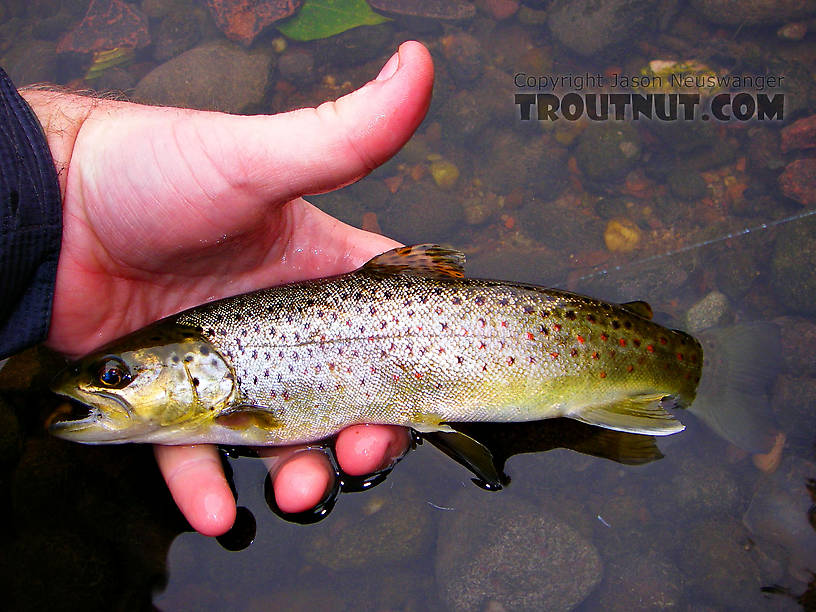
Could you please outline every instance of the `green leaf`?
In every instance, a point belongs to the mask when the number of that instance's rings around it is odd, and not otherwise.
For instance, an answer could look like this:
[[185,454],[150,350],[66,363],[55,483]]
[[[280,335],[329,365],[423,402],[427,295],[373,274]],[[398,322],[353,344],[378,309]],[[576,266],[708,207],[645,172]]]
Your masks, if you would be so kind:
[[376,25],[390,20],[372,11],[370,7],[365,0],[306,0],[298,14],[278,24],[278,29],[289,38],[300,41],[305,41],[329,37],[362,25]]

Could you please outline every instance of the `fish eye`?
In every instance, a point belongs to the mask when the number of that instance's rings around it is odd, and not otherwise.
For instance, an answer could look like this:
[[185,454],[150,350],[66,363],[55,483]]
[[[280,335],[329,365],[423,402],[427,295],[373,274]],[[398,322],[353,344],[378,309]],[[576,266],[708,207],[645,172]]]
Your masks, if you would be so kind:
[[125,387],[131,382],[132,378],[131,374],[126,364],[120,359],[116,357],[108,357],[100,361],[96,369],[96,376],[100,384],[105,387],[119,389]]

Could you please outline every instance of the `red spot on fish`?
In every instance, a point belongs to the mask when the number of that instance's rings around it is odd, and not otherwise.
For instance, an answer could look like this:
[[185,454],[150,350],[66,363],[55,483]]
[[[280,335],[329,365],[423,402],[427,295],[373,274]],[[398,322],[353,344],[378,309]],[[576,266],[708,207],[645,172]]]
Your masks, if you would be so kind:
[[646,350],[651,353],[655,352],[654,351],[654,346],[650,344],[646,346]]
[[535,339],[535,335],[529,332],[525,335],[527,335],[527,339],[532,341],[533,340]]
[[440,355],[445,353],[445,349],[441,347],[438,350],[438,351]]
[[501,326],[503,327],[507,327],[507,322],[505,321],[501,321]]
[[641,343],[642,342],[638,339],[633,339],[632,341],[635,347],[639,347]]
[[486,344],[484,342],[480,342],[479,350],[484,350],[486,348]]
[[624,338],[620,338],[619,340],[619,344],[621,347],[625,347],[626,345],[627,344],[625,339]]
[[676,356],[679,361],[683,361],[684,357],[685,356],[681,353],[677,353]]
[[553,360],[557,359],[559,357],[559,353],[555,352],[551,352],[550,355]]
[[393,380],[394,382],[398,382],[400,380],[400,376],[398,374],[394,374],[393,376]]
[[483,364],[482,369],[482,371],[487,371],[487,365],[485,364]]
[[633,372],[634,367],[632,365],[628,365],[627,368],[627,372],[631,373],[632,372]]
[[572,357],[577,357],[579,353],[577,349],[573,348],[570,353]]
[[664,337],[660,337],[659,340],[660,343],[664,345],[667,344],[667,339]]
[[605,371],[601,371],[603,372],[600,372],[600,378],[606,378],[607,375]]
[[604,333],[602,333],[600,337],[601,340],[604,341],[608,340],[608,335]]
[[421,379],[422,377],[422,373],[418,372],[415,372],[414,375],[416,379]]
[[556,332],[561,331],[561,325],[556,323],[557,324],[553,324],[553,328]]
[[597,360],[598,358],[599,360],[599,353],[596,351],[592,353],[592,358]]
[[580,335],[579,334],[576,338],[579,343],[583,344],[585,341],[585,339]]
[[515,362],[515,358],[513,357],[509,357],[507,360],[507,364],[509,365],[513,365]]

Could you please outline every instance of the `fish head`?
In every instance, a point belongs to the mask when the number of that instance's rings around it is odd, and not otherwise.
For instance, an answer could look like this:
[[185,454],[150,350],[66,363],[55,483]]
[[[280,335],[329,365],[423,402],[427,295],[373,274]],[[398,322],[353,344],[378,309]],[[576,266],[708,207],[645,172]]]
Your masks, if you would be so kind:
[[235,377],[228,363],[212,344],[202,336],[201,330],[164,323],[160,323],[124,337],[74,362],[58,375],[52,384],[52,390],[70,400],[70,410],[57,411],[48,426],[52,434],[62,438],[90,444],[133,442],[181,443],[186,434],[204,429],[217,416],[236,394]]

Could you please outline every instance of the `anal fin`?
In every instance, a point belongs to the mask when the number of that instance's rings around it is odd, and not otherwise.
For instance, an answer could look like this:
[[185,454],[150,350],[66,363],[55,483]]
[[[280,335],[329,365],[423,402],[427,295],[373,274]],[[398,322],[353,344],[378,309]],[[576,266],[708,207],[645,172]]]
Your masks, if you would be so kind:
[[664,395],[643,395],[624,399],[610,404],[586,407],[575,413],[568,415],[569,417],[589,424],[623,432],[659,436],[674,434],[684,430],[685,426],[663,408]]
[[440,430],[423,433],[422,437],[453,459],[471,471],[481,482],[476,483],[490,490],[500,490],[508,481],[507,477],[496,469],[492,453],[487,447],[473,438],[448,427],[446,430]]

